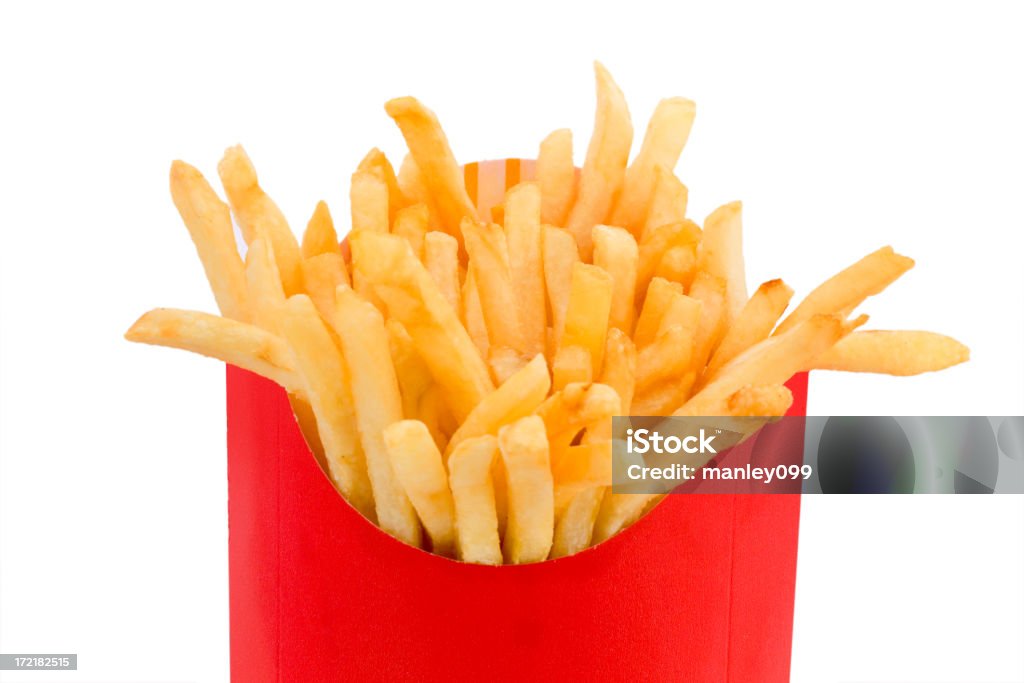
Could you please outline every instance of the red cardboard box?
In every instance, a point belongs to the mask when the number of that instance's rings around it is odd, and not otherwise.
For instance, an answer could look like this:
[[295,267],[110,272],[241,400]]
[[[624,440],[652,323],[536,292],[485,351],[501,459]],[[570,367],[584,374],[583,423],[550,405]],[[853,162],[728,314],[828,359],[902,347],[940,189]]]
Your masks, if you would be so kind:
[[[800,495],[671,495],[641,520],[605,543],[574,556],[531,565],[492,567],[459,563],[407,546],[383,533],[350,507],[333,487],[302,438],[284,391],[268,381],[231,366],[227,367],[231,676],[237,683],[401,680],[420,681],[522,680],[787,681],[789,675]],[[526,162],[512,161],[466,166],[467,185],[483,213],[502,196],[494,186],[495,170],[504,172],[501,185],[511,186],[531,170]],[[805,415],[807,374],[791,379],[794,402],[790,414]]]

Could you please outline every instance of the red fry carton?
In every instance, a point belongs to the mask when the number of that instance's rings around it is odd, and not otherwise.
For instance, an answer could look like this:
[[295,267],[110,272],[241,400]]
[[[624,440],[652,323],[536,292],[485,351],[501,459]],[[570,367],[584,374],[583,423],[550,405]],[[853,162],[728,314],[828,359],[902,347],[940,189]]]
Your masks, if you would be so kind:
[[[611,539],[575,556],[531,565],[491,567],[459,563],[395,541],[360,515],[337,493],[303,439],[283,388],[230,365],[227,374],[231,679],[239,683],[401,680],[420,681],[520,680],[787,681],[789,675],[800,495],[672,494],[639,521]],[[502,191],[533,171],[528,162],[510,160],[466,166],[467,187],[485,216],[502,199]],[[803,373],[788,383],[795,399],[790,414],[805,415],[807,376]]]

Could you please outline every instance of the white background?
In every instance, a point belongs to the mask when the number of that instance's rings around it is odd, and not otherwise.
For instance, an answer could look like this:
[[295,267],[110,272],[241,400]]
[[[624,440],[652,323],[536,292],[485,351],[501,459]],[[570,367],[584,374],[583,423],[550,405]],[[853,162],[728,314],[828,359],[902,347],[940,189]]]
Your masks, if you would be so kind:
[[[169,161],[184,158],[211,176],[224,147],[243,141],[270,192],[298,226],[322,197],[344,217],[349,173],[373,144],[400,160],[402,141],[381,107],[389,97],[415,93],[439,114],[460,160],[533,155],[541,138],[556,127],[574,128],[579,162],[592,122],[592,58],[602,59],[627,93],[639,132],[659,97],[682,94],[698,101],[697,123],[678,171],[690,189],[690,213],[699,220],[721,202],[743,198],[751,284],[781,275],[800,292],[884,243],[917,259],[917,268],[866,308],[874,326],[934,329],[957,336],[972,348],[972,362],[947,372],[910,379],[819,374],[812,379],[811,414],[1024,414],[1024,224],[1020,200],[1024,179],[1021,19],[1013,3],[711,6],[629,1],[569,11],[552,2],[456,7],[437,2],[360,4],[360,11],[188,3],[2,3],[0,12],[0,652],[78,652],[79,672],[0,675],[3,681],[224,681],[228,679],[227,540],[222,365],[180,353],[127,344],[120,336],[139,313],[158,304],[214,310],[198,261],[167,193]],[[1024,681],[1024,500],[1020,498],[918,497],[806,498],[803,512],[792,678],[799,681]]]

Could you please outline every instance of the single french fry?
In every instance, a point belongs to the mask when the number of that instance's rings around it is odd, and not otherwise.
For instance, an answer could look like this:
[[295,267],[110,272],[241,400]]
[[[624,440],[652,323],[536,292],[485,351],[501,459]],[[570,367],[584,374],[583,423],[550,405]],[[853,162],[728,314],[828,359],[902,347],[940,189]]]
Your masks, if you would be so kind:
[[891,246],[886,246],[870,254],[826,281],[810,293],[778,327],[773,334],[781,334],[817,314],[831,314],[846,317],[869,296],[878,294],[914,265],[913,259],[895,253]]
[[[637,375],[637,350],[631,339],[623,331],[616,329],[611,329],[608,333],[603,366],[599,379],[600,383],[611,387],[619,397],[621,414],[628,416],[635,391]],[[607,438],[611,436],[609,431]]]
[[767,338],[785,310],[793,294],[793,290],[781,280],[775,279],[762,284],[749,299],[726,332],[710,361],[705,372],[705,377],[711,378],[720,368],[745,350]]
[[679,283],[657,278],[652,279],[647,291],[640,314],[637,320],[633,337],[635,345],[639,348],[643,348],[654,341],[661,326],[662,318],[678,296],[683,296],[683,288]]
[[652,416],[667,415],[687,401],[691,397],[697,374],[691,370],[679,377],[675,377],[664,380],[656,385],[636,394],[629,413],[640,416]]
[[462,561],[481,564],[498,565],[502,562],[494,484],[492,476],[492,464],[498,451],[498,442],[496,436],[484,435],[463,441],[451,454],[448,460],[449,478],[455,511],[458,555]]
[[605,493],[605,487],[598,486],[579,490],[573,497],[563,513],[558,517],[550,557],[555,558],[570,556],[585,549],[590,546],[595,522]]
[[259,185],[256,172],[249,158],[241,146],[228,148],[218,166],[218,171],[232,210],[248,245],[260,236],[268,239],[280,272],[284,293],[289,296],[302,291],[301,272],[301,256],[298,244],[282,212]]
[[462,232],[469,257],[469,269],[473,274],[481,300],[483,314],[487,327],[490,346],[510,348],[522,353],[526,345],[520,322],[520,309],[517,294],[514,290],[505,233],[500,226],[493,224],[481,224],[468,220],[463,223]]
[[486,434],[497,434],[499,428],[535,412],[544,401],[550,388],[550,380],[546,363],[542,355],[538,355],[482,400],[465,419],[449,441],[447,452],[449,456],[463,441]]
[[588,383],[594,380],[592,359],[589,350],[583,346],[573,345],[560,347],[556,352],[552,367],[552,387],[554,391],[560,391],[570,384],[579,383]]
[[612,207],[612,203],[622,187],[633,135],[633,129],[625,98],[607,70],[599,63],[595,63],[597,87],[597,105],[593,135],[588,146],[586,157],[579,179],[577,196],[566,221],[566,228],[575,236],[582,259],[589,262],[592,250],[591,229],[606,219]]
[[244,322],[250,320],[246,282],[243,264],[238,251],[229,209],[220,199],[197,169],[181,161],[174,161],[171,166],[170,177],[170,187],[173,201],[192,238],[219,309],[224,316]]
[[813,361],[813,369],[879,373],[902,376],[907,376],[944,369],[968,360],[970,352],[968,348],[953,338],[932,332],[879,330],[873,331],[854,332],[844,338]]
[[499,448],[507,475],[508,517],[503,546],[504,559],[511,564],[538,562],[546,559],[552,545],[554,521],[553,486],[548,445],[543,420],[536,416],[528,416],[500,429],[498,436]]
[[461,308],[463,324],[482,358],[489,358],[490,344],[478,288],[472,270],[468,270],[466,274],[461,296]]
[[332,253],[341,255],[339,240],[327,204],[323,201],[319,201],[316,206],[303,235],[300,250],[303,259],[307,259],[326,253]]
[[656,169],[660,168],[670,173],[675,166],[689,136],[695,115],[695,103],[684,98],[676,97],[661,100],[650,118],[640,150],[626,172],[621,193],[611,216],[610,223],[627,228],[639,237],[656,182]]
[[536,413],[543,420],[551,447],[556,451],[569,446],[582,429],[607,421],[610,422],[611,417],[620,413],[621,399],[612,387],[598,383],[582,384],[571,384],[549,397],[537,408]]
[[541,216],[541,194],[537,183],[521,183],[507,192],[504,225],[506,237],[512,286],[519,304],[519,319],[523,341],[522,353],[531,356],[544,351],[547,325],[545,279],[542,259]]
[[684,374],[691,364],[695,338],[693,328],[687,329],[680,325],[671,325],[659,333],[655,342],[638,351],[637,360],[636,391],[643,393],[659,382]]
[[637,279],[637,298],[638,304],[646,294],[647,289],[666,253],[675,247],[688,248],[695,253],[696,248],[702,236],[702,232],[698,226],[690,221],[683,221],[674,223],[665,224],[647,232],[639,247],[639,261]]
[[425,236],[429,229],[429,210],[425,204],[418,203],[399,210],[396,215],[392,229],[393,234],[403,237],[409,244],[415,256],[419,259],[423,258]]
[[124,335],[128,341],[181,349],[220,360],[267,378],[292,392],[302,392],[303,385],[295,370],[292,352],[281,338],[270,332],[254,325],[228,318],[200,312],[158,307],[142,315]]
[[542,141],[537,159],[536,172],[541,194],[541,221],[546,224],[563,226],[576,194],[576,173],[573,160],[572,135],[570,129],[561,129],[553,132]]
[[389,351],[399,385],[402,402],[402,414],[407,419],[414,419],[418,416],[420,400],[433,381],[429,370],[416,349],[414,341],[400,322],[394,319],[388,319],[385,325],[388,334]]
[[326,318],[330,316],[335,304],[335,292],[339,285],[351,285],[343,256],[339,253],[325,252],[302,260],[302,271],[305,290],[316,306],[318,311]]
[[792,404],[793,396],[789,389],[783,385],[748,385],[736,391],[727,401],[727,415],[741,417],[770,416],[784,416]]
[[425,234],[423,246],[423,261],[424,265],[437,285],[439,290],[455,311],[460,310],[460,299],[458,249],[458,241],[446,232],[432,231]]
[[526,365],[528,361],[516,351],[507,347],[499,347],[491,346],[489,350],[488,363],[492,379],[496,386],[500,386]]
[[426,270],[415,257],[405,241],[395,236],[369,232],[352,235],[351,244],[355,269],[365,274],[387,306],[389,317],[399,320],[409,333],[436,381],[444,389],[446,397],[456,419],[462,421],[482,399],[494,389],[485,364],[468,334]]
[[717,346],[724,332],[726,323],[727,292],[725,280],[704,271],[698,271],[688,295],[702,304],[701,315],[695,338],[692,367],[696,372],[704,368],[711,354]]
[[393,469],[399,483],[411,502],[431,542],[431,550],[437,554],[450,557],[454,556],[456,538],[454,504],[447,473],[441,455],[426,426],[421,422],[414,420],[402,420],[384,428],[383,439]]
[[594,264],[604,270],[611,276],[613,284],[609,326],[630,334],[634,323],[635,313],[634,303],[639,255],[637,243],[629,231],[621,228],[598,225],[593,229],[594,250],[593,254]]
[[659,494],[651,493],[614,493],[608,488],[594,524],[591,544],[596,545],[611,537],[640,518],[649,505],[657,498]]
[[660,167],[654,168],[655,182],[640,234],[641,242],[661,226],[680,223],[685,221],[688,202],[688,189],[672,172]]
[[712,212],[705,220],[699,259],[698,268],[723,280],[726,286],[724,316],[725,325],[730,326],[748,299],[742,245],[742,203],[737,201],[723,206]]
[[568,304],[574,265],[579,261],[578,249],[572,234],[561,228],[545,225],[542,229],[543,266],[548,303],[551,312],[552,324],[556,340],[561,338],[564,329],[565,317]]
[[846,333],[843,320],[835,316],[816,315],[783,334],[772,336],[747,350],[722,367],[712,380],[672,414],[684,416],[699,415],[722,415],[727,409],[727,401],[732,394],[747,385],[762,385],[783,384],[795,374],[812,366],[815,359],[832,346]]
[[698,261],[694,248],[687,246],[674,246],[667,250],[662,256],[655,271],[655,275],[670,281],[678,282],[685,288],[689,289],[695,276]]
[[419,521],[407,495],[397,480],[383,438],[384,429],[402,419],[402,402],[398,382],[389,352],[389,340],[381,314],[374,306],[360,297],[349,287],[342,285],[336,290],[336,311],[328,321],[340,340],[350,378],[359,436],[364,452],[379,525],[384,531],[409,544],[419,547],[422,543]]
[[331,478],[348,501],[365,516],[376,520],[374,498],[368,475],[366,458],[359,441],[353,405],[352,387],[346,363],[310,299],[304,295],[294,295],[287,300],[282,317],[282,333],[295,354],[296,365],[301,375],[306,395],[315,415]]
[[286,298],[274,256],[269,244],[262,238],[256,238],[250,245],[246,255],[245,267],[247,287],[247,298],[250,303],[252,319],[255,324],[275,334],[279,333],[279,323]]
[[419,170],[420,178],[438,210],[441,227],[461,241],[460,226],[465,218],[475,219],[476,211],[466,191],[462,169],[456,161],[445,135],[435,114],[413,97],[402,97],[388,101],[385,105],[386,112],[398,125]]
[[392,165],[383,152],[376,148],[372,148],[359,164],[358,170],[370,172],[384,182],[387,188],[388,202],[388,225],[393,224],[398,211],[411,203],[405,200],[400,189],[394,169]]
[[611,276],[600,267],[577,262],[573,267],[569,299],[566,313],[565,326],[558,346],[581,346],[589,351],[593,375],[599,374],[602,366],[604,349],[612,300],[612,290],[613,284]]
[[353,233],[364,230],[385,233],[389,232],[389,202],[386,182],[370,171],[357,171],[351,176],[350,195],[351,225]]

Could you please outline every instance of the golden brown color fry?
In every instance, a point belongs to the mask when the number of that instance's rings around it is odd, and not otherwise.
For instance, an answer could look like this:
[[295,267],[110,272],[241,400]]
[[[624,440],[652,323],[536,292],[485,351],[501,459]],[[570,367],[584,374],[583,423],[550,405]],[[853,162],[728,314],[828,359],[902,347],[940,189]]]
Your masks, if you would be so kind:
[[592,359],[589,350],[583,346],[573,345],[559,348],[552,365],[552,386],[555,391],[560,391],[570,384],[577,383],[589,383],[594,379]]
[[561,338],[564,328],[566,311],[568,307],[573,268],[579,261],[578,250],[573,236],[564,229],[546,225],[542,229],[543,266],[548,303],[551,312],[552,324],[556,340]]
[[181,349],[220,360],[267,378],[284,387],[290,392],[302,391],[303,386],[295,370],[292,352],[281,338],[254,325],[206,313],[168,308],[158,308],[147,312],[137,320],[124,335],[130,341]]
[[426,270],[416,259],[405,242],[398,237],[366,232],[351,237],[354,267],[365,274],[387,306],[389,316],[400,321],[415,341],[417,348],[438,384],[444,389],[447,400],[457,420],[464,420],[476,405],[494,388],[485,365],[468,334]]
[[423,264],[454,311],[460,310],[460,299],[458,249],[458,241],[449,234],[437,231],[432,231],[425,234],[423,246]]
[[688,203],[688,188],[670,171],[660,167],[654,168],[655,182],[640,235],[642,241],[655,230],[662,226],[684,222]]
[[741,388],[732,395],[727,402],[728,414],[739,417],[770,416],[784,416],[792,404],[793,398],[789,389],[782,385],[753,385]]
[[258,236],[268,239],[280,272],[284,292],[289,296],[302,291],[301,274],[301,256],[298,244],[282,212],[259,185],[256,172],[249,158],[240,145],[227,149],[218,167],[219,174],[233,212],[247,243],[252,243]]
[[622,190],[610,219],[611,224],[627,228],[639,237],[656,182],[656,169],[660,168],[670,173],[675,166],[689,136],[696,111],[695,103],[684,98],[676,97],[660,101],[650,119],[640,150],[626,172]]
[[382,529],[411,545],[420,546],[421,536],[419,521],[407,495],[397,480],[383,438],[385,429],[402,419],[402,402],[398,382],[389,352],[389,340],[380,312],[371,304],[358,296],[351,288],[343,285],[336,291],[336,312],[329,322],[340,340],[350,378],[358,432],[365,456],[378,522]]
[[537,159],[536,173],[541,195],[541,222],[552,225],[564,225],[570,208],[576,196],[576,172],[573,161],[572,134],[569,129],[561,129],[553,132],[542,141]]
[[868,297],[879,293],[915,265],[912,259],[895,253],[891,247],[886,246],[870,254],[826,281],[810,293],[786,319],[779,325],[774,334],[780,334],[817,314],[832,314],[846,317]]
[[595,265],[601,268],[611,276],[613,284],[610,314],[608,323],[610,327],[617,328],[628,334],[632,332],[635,314],[634,304],[639,254],[636,242],[632,235],[625,229],[600,225],[593,229],[594,251],[593,256]]
[[944,369],[969,360],[970,353],[968,348],[956,340],[944,335],[923,331],[900,331],[878,330],[851,333],[815,359],[811,367],[818,369],[879,373],[902,376],[907,376]]
[[341,254],[340,245],[329,209],[325,202],[321,201],[317,204],[304,232],[300,249],[302,258],[306,259],[326,253]]
[[767,338],[785,310],[793,294],[793,290],[781,280],[777,279],[763,283],[743,307],[727,331],[705,370],[705,377],[712,377],[717,370],[748,348]]
[[648,288],[640,314],[638,318],[633,337],[635,345],[641,348],[653,342],[661,325],[662,318],[673,303],[677,296],[683,296],[683,289],[680,284],[656,277],[651,282]]
[[503,553],[506,562],[513,564],[536,562],[546,559],[552,545],[554,521],[553,482],[550,466],[549,448],[543,420],[536,416],[528,416],[502,428],[498,435],[499,450],[506,470],[508,502],[508,518],[503,545]]
[[420,400],[433,382],[430,372],[417,351],[414,342],[400,322],[394,319],[388,319],[385,325],[388,333],[390,355],[399,384],[402,401],[402,410],[404,418],[413,419],[419,415]]
[[480,297],[483,314],[487,327],[490,346],[504,347],[523,352],[526,344],[520,323],[518,300],[513,288],[506,238],[500,226],[493,224],[481,224],[467,219],[463,224],[462,231],[469,258],[469,268],[473,275]]
[[576,239],[582,258],[589,262],[592,249],[591,229],[606,219],[623,182],[633,136],[633,129],[625,98],[607,70],[599,63],[594,63],[597,85],[597,109],[593,134],[587,150],[587,154],[579,179],[577,196],[567,219],[566,227]]
[[245,269],[247,286],[247,298],[251,305],[253,322],[259,326],[274,333],[279,333],[279,321],[286,298],[281,283],[280,275],[272,252],[263,238],[257,238],[252,242],[246,255]]
[[431,541],[431,550],[437,554],[450,557],[454,555],[455,545],[455,516],[453,499],[442,457],[427,428],[423,423],[415,420],[404,420],[391,424],[383,430],[383,438],[391,464],[399,483],[409,498]]
[[460,239],[459,229],[464,218],[476,219],[476,211],[467,194],[462,170],[456,161],[445,135],[434,113],[412,97],[403,97],[388,101],[385,106],[386,112],[398,125],[420,172],[419,176],[437,208],[442,229]]
[[733,202],[717,209],[709,215],[705,221],[698,265],[699,269],[722,280],[725,284],[725,304],[722,316],[726,326],[731,325],[748,298],[745,277],[745,271],[742,247],[742,202]]
[[282,332],[295,354],[296,365],[301,375],[306,396],[315,414],[331,477],[337,487],[353,506],[365,516],[376,520],[374,501],[366,466],[366,459],[359,441],[353,407],[352,388],[346,365],[338,348],[309,298],[304,295],[294,295],[287,300],[282,317]]
[[638,302],[642,299],[666,252],[674,247],[688,247],[695,252],[702,235],[700,228],[690,221],[683,221],[663,225],[647,232],[639,247],[639,260],[637,282],[637,294]]
[[429,229],[429,210],[425,204],[419,203],[401,209],[396,215],[392,230],[393,234],[403,237],[407,241],[417,258],[422,258],[425,236]]
[[351,285],[343,256],[339,253],[333,253],[327,252],[304,259],[302,263],[302,269],[304,285],[306,292],[313,301],[321,315],[328,319],[335,304],[335,293],[338,285]]
[[246,291],[247,287],[242,260],[239,255],[229,209],[219,198],[197,169],[181,161],[174,161],[171,166],[170,177],[170,187],[173,201],[193,240],[219,309],[225,317],[247,322],[250,318]]
[[721,278],[700,270],[691,286],[689,296],[702,303],[701,315],[694,343],[693,369],[697,371],[705,366],[708,359],[720,340],[726,325],[726,302],[727,283]]
[[570,556],[585,549],[590,546],[595,522],[605,491],[605,487],[593,487],[579,491],[572,499],[565,511],[560,517],[556,526],[550,557],[555,558]]
[[503,563],[498,528],[498,517],[494,483],[492,476],[492,464],[498,451],[497,437],[486,435],[463,441],[452,453],[448,460],[450,486],[454,502],[459,559],[468,562],[483,564],[498,565]]
[[389,212],[390,208],[386,182],[371,172],[365,171],[357,171],[351,176],[350,195],[351,224],[353,233],[364,230],[385,233],[389,232]]
[[612,278],[607,272],[596,266],[577,262],[573,267],[568,306],[566,311],[565,326],[558,347],[577,346],[585,348],[589,352],[591,363],[591,371],[593,375],[599,374],[602,366],[604,349],[612,300]]
[[542,259],[541,216],[541,194],[537,183],[522,183],[509,191],[506,197],[505,228],[512,286],[517,300],[523,347],[520,351],[527,356],[544,352],[547,326],[545,280]]
[[383,181],[387,187],[388,203],[388,223],[393,224],[398,211],[410,203],[403,196],[393,167],[385,155],[378,148],[372,148],[360,163],[357,170],[370,172]]
[[581,430],[604,421],[610,421],[611,417],[620,413],[621,399],[612,387],[597,383],[584,384],[577,383],[569,385],[546,399],[536,410],[536,414],[542,418],[552,448],[556,450],[568,447]]
[[467,273],[463,287],[461,304],[462,320],[467,332],[478,350],[481,358],[488,358],[490,345],[489,338],[483,314],[482,305],[474,274],[470,269]]

